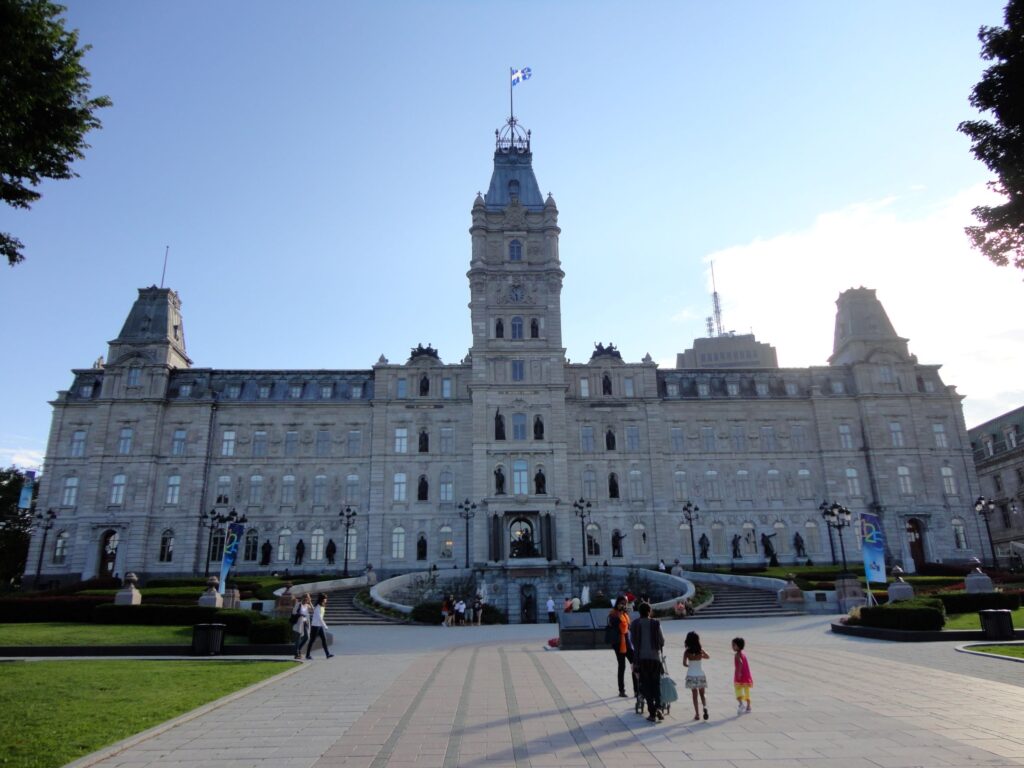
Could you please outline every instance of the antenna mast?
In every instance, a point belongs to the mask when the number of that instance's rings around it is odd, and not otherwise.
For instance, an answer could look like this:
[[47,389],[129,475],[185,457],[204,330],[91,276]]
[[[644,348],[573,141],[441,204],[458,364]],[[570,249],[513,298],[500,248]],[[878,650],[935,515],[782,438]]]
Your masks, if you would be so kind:
[[[713,262],[711,262],[711,272],[713,287],[713,295],[712,293],[714,318],[716,334],[719,337],[724,335],[723,332],[721,307],[719,294],[716,286],[714,273]],[[708,319],[709,331],[709,335],[711,335],[711,318]]]

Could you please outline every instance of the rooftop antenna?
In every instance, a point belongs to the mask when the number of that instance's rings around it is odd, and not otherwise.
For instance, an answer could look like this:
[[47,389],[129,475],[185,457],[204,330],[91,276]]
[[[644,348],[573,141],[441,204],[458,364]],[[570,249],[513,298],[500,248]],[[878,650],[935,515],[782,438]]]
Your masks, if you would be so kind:
[[169,251],[169,245],[165,247],[165,254],[162,273],[161,278],[160,288],[162,289],[164,287],[164,283]]
[[[724,335],[722,323],[720,298],[717,289],[715,281],[713,261],[711,263],[711,272],[713,287],[713,292],[712,296],[713,302],[713,308],[715,325],[716,335],[720,337]],[[709,317],[709,336],[711,330]]]

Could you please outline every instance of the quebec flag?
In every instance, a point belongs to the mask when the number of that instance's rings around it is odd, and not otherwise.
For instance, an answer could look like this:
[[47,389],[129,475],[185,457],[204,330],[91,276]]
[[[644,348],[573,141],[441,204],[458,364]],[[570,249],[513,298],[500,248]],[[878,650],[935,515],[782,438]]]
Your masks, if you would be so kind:
[[525,68],[511,70],[511,84],[514,86],[529,79],[532,75],[532,70],[528,67],[523,67]]

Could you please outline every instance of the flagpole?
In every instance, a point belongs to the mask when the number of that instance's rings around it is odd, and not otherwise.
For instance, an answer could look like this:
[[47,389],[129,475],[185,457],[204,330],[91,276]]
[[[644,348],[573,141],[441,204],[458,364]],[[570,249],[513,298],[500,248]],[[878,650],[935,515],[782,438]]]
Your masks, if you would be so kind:
[[513,92],[514,81],[513,83],[514,68],[510,68],[510,78],[509,82],[510,86],[510,125],[514,120]]

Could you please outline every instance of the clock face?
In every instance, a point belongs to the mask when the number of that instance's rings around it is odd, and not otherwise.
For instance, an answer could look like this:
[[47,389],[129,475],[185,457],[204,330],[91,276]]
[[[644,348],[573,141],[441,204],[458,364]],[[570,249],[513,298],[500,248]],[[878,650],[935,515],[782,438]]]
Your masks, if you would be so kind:
[[523,287],[516,284],[509,289],[509,300],[514,303],[519,303],[525,300],[525,291]]

